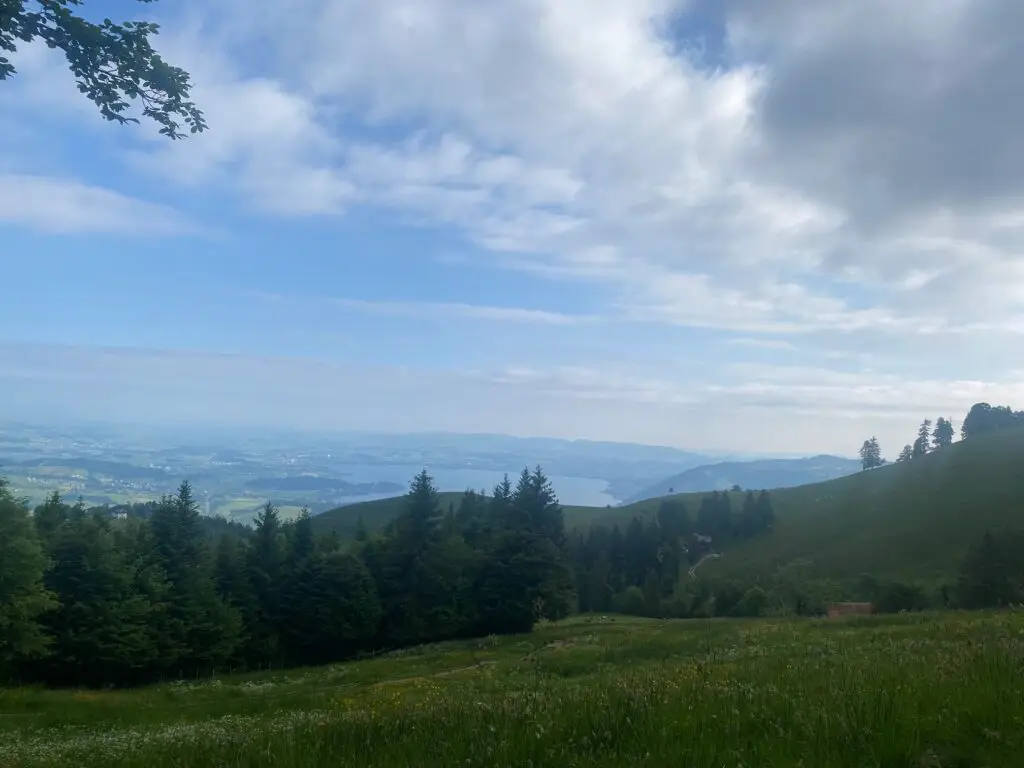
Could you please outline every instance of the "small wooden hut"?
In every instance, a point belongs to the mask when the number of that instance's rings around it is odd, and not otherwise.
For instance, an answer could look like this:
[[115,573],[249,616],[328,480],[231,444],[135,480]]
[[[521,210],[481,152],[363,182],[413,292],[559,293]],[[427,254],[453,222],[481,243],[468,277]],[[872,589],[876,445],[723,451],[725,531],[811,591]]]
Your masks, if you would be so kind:
[[827,614],[828,618],[836,618],[853,615],[871,615],[873,612],[873,605],[868,602],[843,602],[841,603],[832,603],[827,605]]

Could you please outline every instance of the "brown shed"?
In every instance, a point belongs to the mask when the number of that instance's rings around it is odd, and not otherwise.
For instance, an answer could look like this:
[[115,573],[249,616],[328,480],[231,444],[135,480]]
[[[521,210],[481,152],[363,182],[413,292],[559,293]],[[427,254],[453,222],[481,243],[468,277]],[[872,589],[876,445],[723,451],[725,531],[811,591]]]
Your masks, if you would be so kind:
[[827,616],[830,618],[835,618],[852,615],[869,615],[873,613],[873,605],[868,602],[844,602],[842,603],[832,603],[827,605]]

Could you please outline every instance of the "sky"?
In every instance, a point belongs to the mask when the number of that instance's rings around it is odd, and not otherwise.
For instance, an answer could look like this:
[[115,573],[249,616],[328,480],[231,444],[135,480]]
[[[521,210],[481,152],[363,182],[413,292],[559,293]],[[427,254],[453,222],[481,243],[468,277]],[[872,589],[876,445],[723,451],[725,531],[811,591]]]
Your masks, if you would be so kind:
[[210,130],[176,143],[157,136],[154,127],[108,124],[77,90],[60,52],[26,44],[12,57],[19,73],[0,88],[0,416],[182,425],[199,424],[332,430],[493,432],[662,444],[692,449],[852,454],[873,434],[892,459],[924,418],[951,417],[957,426],[975,401],[1024,407],[1024,49],[1017,45],[1024,4],[993,0],[557,0],[280,0],[254,12],[252,2],[87,0],[89,15],[159,20],[157,47],[168,61],[189,70]]

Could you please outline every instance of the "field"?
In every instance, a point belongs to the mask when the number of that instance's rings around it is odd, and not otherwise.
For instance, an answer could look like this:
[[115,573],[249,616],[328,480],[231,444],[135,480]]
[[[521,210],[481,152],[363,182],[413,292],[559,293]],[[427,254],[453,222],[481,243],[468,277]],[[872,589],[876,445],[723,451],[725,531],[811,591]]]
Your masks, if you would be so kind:
[[836,620],[762,621],[665,621],[586,616],[539,628],[530,635],[435,645],[330,667],[171,684],[135,691],[74,692],[19,690],[0,691],[0,766],[96,766],[421,766],[755,766],[961,768],[1018,765],[1024,742],[1024,613],[942,614]]

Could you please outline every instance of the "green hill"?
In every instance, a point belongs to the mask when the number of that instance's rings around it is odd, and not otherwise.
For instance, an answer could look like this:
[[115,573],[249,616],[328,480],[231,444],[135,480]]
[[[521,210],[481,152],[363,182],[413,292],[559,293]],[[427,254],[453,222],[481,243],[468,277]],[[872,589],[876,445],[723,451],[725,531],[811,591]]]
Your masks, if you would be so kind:
[[1024,528],[1024,430],[1016,429],[979,436],[913,460],[826,482],[771,493],[777,518],[774,533],[759,539],[749,540],[708,566],[709,574],[751,575],[765,572],[796,560],[807,561],[814,573],[831,577],[848,577],[866,573],[879,577],[933,580],[952,576],[966,551],[990,528]]
[[[333,530],[342,538],[350,537],[355,533],[360,517],[367,530],[372,533],[382,529],[403,510],[405,495],[347,505],[326,511],[312,518],[314,532],[318,534],[329,534]],[[462,492],[443,492],[439,494],[442,509],[447,509],[450,502],[458,505],[462,496]]]
[[[990,527],[1024,527],[1024,429],[1010,429],[977,436],[917,459],[821,483],[771,491],[776,517],[775,531],[727,548],[721,558],[708,563],[703,571],[709,575],[753,577],[795,562],[803,562],[816,576],[851,579],[865,573],[879,578],[935,580],[952,577],[966,551]],[[400,497],[338,508],[313,519],[321,532],[335,528],[340,536],[350,535],[361,515],[370,531],[380,528],[401,511]],[[565,507],[566,524],[577,529],[596,523],[626,525],[636,515],[647,519],[655,514],[662,499],[652,499],[617,508]],[[692,516],[696,513],[703,492],[672,496],[686,502]],[[458,503],[460,493],[442,493],[443,504]],[[733,508],[738,508],[742,494],[733,494]]]
[[[1024,429],[1011,429],[978,436],[913,460],[825,482],[771,491],[776,518],[774,532],[741,542],[704,567],[707,575],[750,577],[770,573],[784,565],[801,561],[817,576],[848,579],[865,573],[879,578],[935,580],[953,576],[967,550],[988,528],[1024,528]],[[594,511],[592,521],[623,526],[635,516],[651,517],[662,500],[654,499],[624,507]],[[693,515],[703,493],[672,496],[685,501]],[[573,522],[580,525],[584,517],[575,512]],[[733,507],[739,502],[739,494],[733,494]]]

